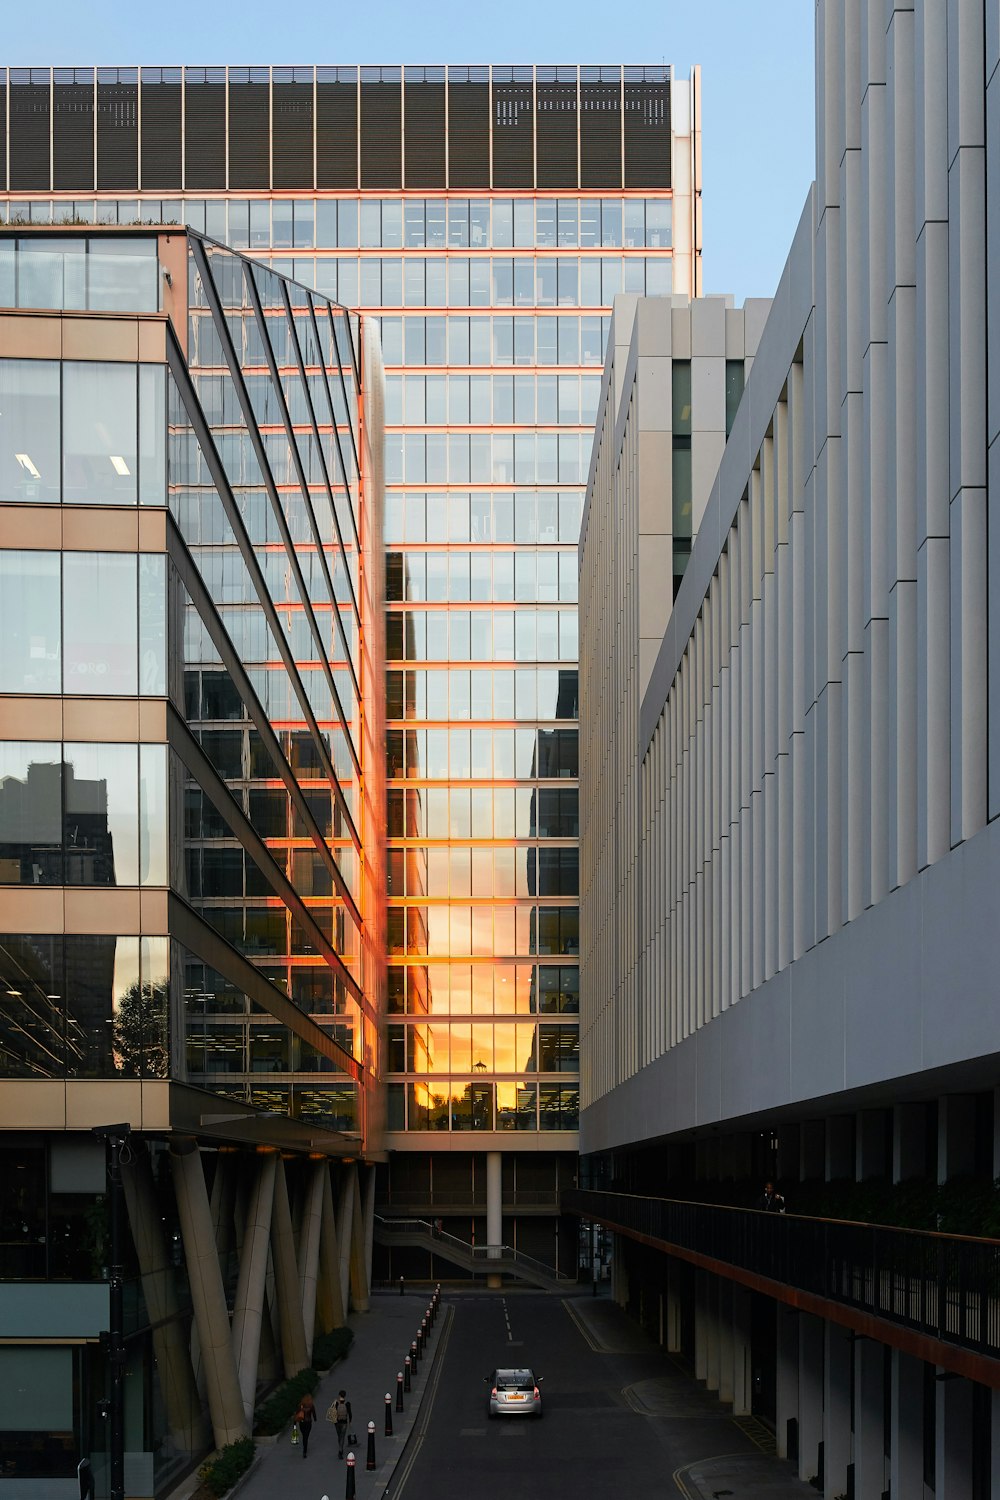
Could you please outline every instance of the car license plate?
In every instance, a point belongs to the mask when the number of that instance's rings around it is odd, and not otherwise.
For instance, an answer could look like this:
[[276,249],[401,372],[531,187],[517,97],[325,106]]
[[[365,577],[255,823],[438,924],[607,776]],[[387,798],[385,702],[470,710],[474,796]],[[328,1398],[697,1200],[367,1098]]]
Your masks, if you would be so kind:
[[524,1398],[521,1393],[510,1393],[507,1398],[508,1400],[513,1401],[522,1401]]

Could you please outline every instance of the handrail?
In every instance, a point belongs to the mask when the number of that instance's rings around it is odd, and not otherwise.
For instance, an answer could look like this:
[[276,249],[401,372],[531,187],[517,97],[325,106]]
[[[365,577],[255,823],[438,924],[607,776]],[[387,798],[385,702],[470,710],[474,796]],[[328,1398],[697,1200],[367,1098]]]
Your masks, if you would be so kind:
[[496,1246],[476,1246],[434,1226],[423,1219],[391,1219],[376,1214],[374,1221],[391,1234],[395,1229],[402,1233],[417,1231],[428,1236],[434,1244],[446,1244],[474,1262],[482,1261],[488,1266],[508,1260],[525,1269],[530,1269],[550,1280],[571,1282],[572,1278],[511,1246],[503,1244]]
[[669,1252],[717,1266],[728,1265],[753,1278],[751,1284],[781,1286],[916,1331],[945,1345],[954,1345],[1000,1361],[1000,1240],[928,1232],[840,1220],[771,1213],[758,1210],[597,1190],[571,1189],[563,1194],[563,1210],[613,1226],[618,1232],[660,1245]]

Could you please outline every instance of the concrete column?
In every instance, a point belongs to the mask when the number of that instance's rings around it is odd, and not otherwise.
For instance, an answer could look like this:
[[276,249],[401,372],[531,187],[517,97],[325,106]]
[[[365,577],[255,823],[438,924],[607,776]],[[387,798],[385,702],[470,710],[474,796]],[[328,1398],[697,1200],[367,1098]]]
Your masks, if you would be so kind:
[[890,1494],[894,1496],[921,1496],[923,1485],[923,1362],[894,1349],[892,1355],[890,1418]]
[[971,1382],[946,1374],[936,1384],[936,1476],[935,1500],[968,1500],[972,1496],[973,1442],[973,1387]]
[[956,1177],[972,1175],[975,1164],[975,1100],[973,1095],[951,1095],[940,1098],[938,1108],[938,1149],[937,1180],[941,1185]]
[[799,1342],[798,1312],[780,1303],[776,1303],[776,1449],[779,1457],[788,1458],[788,1421],[798,1417]]
[[851,1422],[852,1343],[847,1331],[827,1321],[823,1326],[824,1340],[823,1396],[824,1500],[835,1500],[847,1491],[847,1468],[850,1457]]
[[249,1434],[232,1348],[226,1296],[220,1268],[210,1206],[198,1147],[194,1140],[172,1140],[170,1150],[173,1181],[201,1355],[215,1443],[219,1448]]
[[357,1166],[352,1163],[343,1168],[339,1184],[337,1224],[337,1236],[339,1241],[341,1294],[342,1304],[345,1310],[350,1306],[351,1277],[350,1270]]
[[343,1326],[345,1321],[340,1275],[340,1257],[333,1203],[332,1189],[329,1166],[325,1165],[323,1176],[323,1191],[319,1265],[319,1277],[317,1289],[317,1321],[321,1332],[327,1332]]
[[350,1247],[350,1286],[351,1306],[355,1312],[365,1312],[369,1310],[369,1297],[368,1292],[369,1278],[368,1269],[365,1262],[365,1238],[358,1169],[353,1171],[353,1202]]
[[706,1370],[705,1377],[707,1390],[718,1391],[720,1387],[721,1338],[720,1333],[720,1297],[717,1277],[706,1272],[704,1295],[705,1323],[707,1344],[706,1351]]
[[[210,1209],[213,1233],[221,1267],[225,1267],[225,1262],[233,1243],[234,1213],[236,1202],[237,1159],[231,1152],[217,1152],[215,1159],[215,1168],[210,1203]],[[205,1376],[202,1364],[199,1335],[197,1325],[193,1324],[191,1330],[191,1362],[199,1392],[204,1399],[205,1393]]]
[[259,1380],[270,1383],[279,1379],[281,1372],[278,1351],[278,1317],[272,1254],[269,1246],[267,1261],[267,1272],[265,1286],[265,1300],[259,1351],[258,1374]]
[[734,1284],[732,1294],[732,1416],[750,1415],[752,1406],[751,1323],[751,1292],[744,1287]]
[[833,1116],[826,1121],[825,1164],[825,1177],[827,1181],[854,1178],[855,1172],[853,1116]]
[[173,1269],[166,1249],[160,1212],[155,1193],[148,1149],[142,1141],[133,1138],[129,1144],[129,1160],[122,1163],[122,1179],[130,1227],[142,1280],[143,1292],[152,1326],[153,1348],[166,1410],[170,1436],[180,1452],[197,1453],[208,1443],[208,1433],[192,1369],[184,1323],[180,1316]]
[[266,1302],[266,1281],[277,1156],[271,1154],[261,1159],[246,1211],[238,1280],[233,1313],[231,1338],[244,1410],[248,1423],[252,1423],[259,1365],[262,1327],[267,1315]]
[[734,1373],[733,1283],[721,1276],[718,1280],[718,1306],[717,1319],[719,1334],[719,1377],[718,1388],[720,1401],[729,1403],[733,1401]]
[[[486,1153],[486,1210],[487,1232],[487,1259],[499,1259],[502,1243],[502,1154],[498,1151],[491,1151]],[[487,1285],[498,1289],[502,1284],[502,1276],[498,1273],[490,1273],[487,1277]]]
[[819,1445],[823,1439],[823,1322],[810,1314],[799,1314],[799,1478],[806,1481],[813,1479],[819,1472]]
[[706,1273],[697,1269],[694,1274],[695,1280],[695,1353],[694,1362],[695,1378],[700,1381],[706,1381],[708,1372],[708,1340],[706,1294]]
[[821,1180],[825,1178],[825,1122],[821,1120],[810,1120],[803,1122],[800,1132],[800,1150],[799,1173],[800,1181]]
[[885,1176],[890,1166],[886,1159],[886,1132],[885,1113],[880,1110],[862,1110],[856,1116],[855,1143],[855,1179],[860,1182]]
[[279,1315],[282,1355],[285,1377],[290,1378],[308,1365],[309,1357],[302,1317],[299,1280],[284,1164],[279,1158],[276,1164],[271,1230],[271,1244],[275,1281],[275,1292]]
[[372,1165],[366,1168],[362,1194],[364,1254],[364,1263],[366,1283],[366,1294],[370,1297],[372,1281],[376,1179],[376,1167]]
[[894,1184],[924,1175],[927,1170],[925,1142],[926,1116],[925,1107],[918,1103],[898,1103],[893,1108],[893,1149],[892,1174]]
[[885,1346],[873,1340],[859,1337],[855,1339],[853,1349],[855,1390],[853,1443],[854,1489],[856,1500],[879,1500],[886,1488],[886,1473],[884,1421],[884,1370]]
[[680,1352],[682,1340],[681,1323],[680,1270],[676,1262],[667,1257],[666,1285],[664,1294],[665,1306],[665,1323],[664,1338],[667,1351],[673,1353]]
[[316,1323],[320,1244],[322,1223],[323,1181],[328,1174],[328,1166],[325,1160],[313,1163],[305,1194],[300,1242],[300,1262],[301,1306],[306,1348],[311,1352]]

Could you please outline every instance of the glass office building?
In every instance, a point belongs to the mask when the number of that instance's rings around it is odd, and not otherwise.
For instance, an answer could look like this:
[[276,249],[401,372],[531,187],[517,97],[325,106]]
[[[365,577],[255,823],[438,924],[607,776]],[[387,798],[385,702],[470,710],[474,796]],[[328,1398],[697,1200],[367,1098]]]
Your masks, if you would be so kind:
[[[9,167],[0,206],[10,222],[175,220],[269,261],[274,269],[379,318],[386,367],[387,909],[388,980],[385,1049],[388,1163],[379,1182],[385,1212],[440,1217],[463,1238],[483,1238],[490,1153],[502,1153],[503,1240],[573,1270],[576,1245],[558,1237],[557,1189],[574,1174],[578,1105],[577,541],[612,297],[618,292],[696,294],[700,288],[699,74],[679,80],[668,66],[489,66],[7,70],[1,107]],[[427,1262],[399,1251],[391,1269],[416,1271]]]
[[[104,1484],[108,1361],[100,1335],[109,1325],[105,1150],[90,1128],[118,1121],[131,1130],[125,1175],[125,1430],[129,1494],[154,1495],[203,1449],[241,1435],[257,1384],[302,1367],[313,1335],[344,1317],[340,1238],[360,1306],[366,1282],[361,1196],[372,1177],[364,1158],[379,1148],[384,1114],[377,1085],[377,1022],[385,1006],[382,370],[375,333],[329,299],[184,229],[0,229],[0,1172],[5,1191],[0,1232],[0,1377],[13,1395],[0,1412],[1,1486],[45,1497],[76,1494],[76,1463],[86,1453]],[[213,1316],[240,1316],[242,1216],[265,1176],[277,1282],[254,1293],[271,1314],[241,1369],[211,1338]],[[293,1350],[278,1260],[289,1242],[319,1289],[314,1308],[286,1264],[301,1322]],[[210,1296],[185,1267],[204,1258],[206,1230],[218,1255]]]

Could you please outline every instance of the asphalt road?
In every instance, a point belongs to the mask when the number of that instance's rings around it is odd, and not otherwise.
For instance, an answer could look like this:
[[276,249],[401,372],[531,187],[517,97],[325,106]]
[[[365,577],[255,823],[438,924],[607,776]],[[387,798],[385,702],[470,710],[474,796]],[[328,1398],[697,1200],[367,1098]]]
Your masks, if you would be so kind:
[[[455,1296],[443,1357],[437,1360],[417,1428],[386,1492],[394,1500],[555,1500],[629,1493],[648,1497],[679,1494],[670,1477],[679,1466],[714,1454],[753,1451],[753,1444],[738,1430],[715,1399],[700,1389],[623,1318],[608,1317],[598,1338],[580,1326],[569,1305],[553,1294]],[[543,1377],[543,1419],[487,1418],[485,1374],[500,1365],[527,1365]]]

